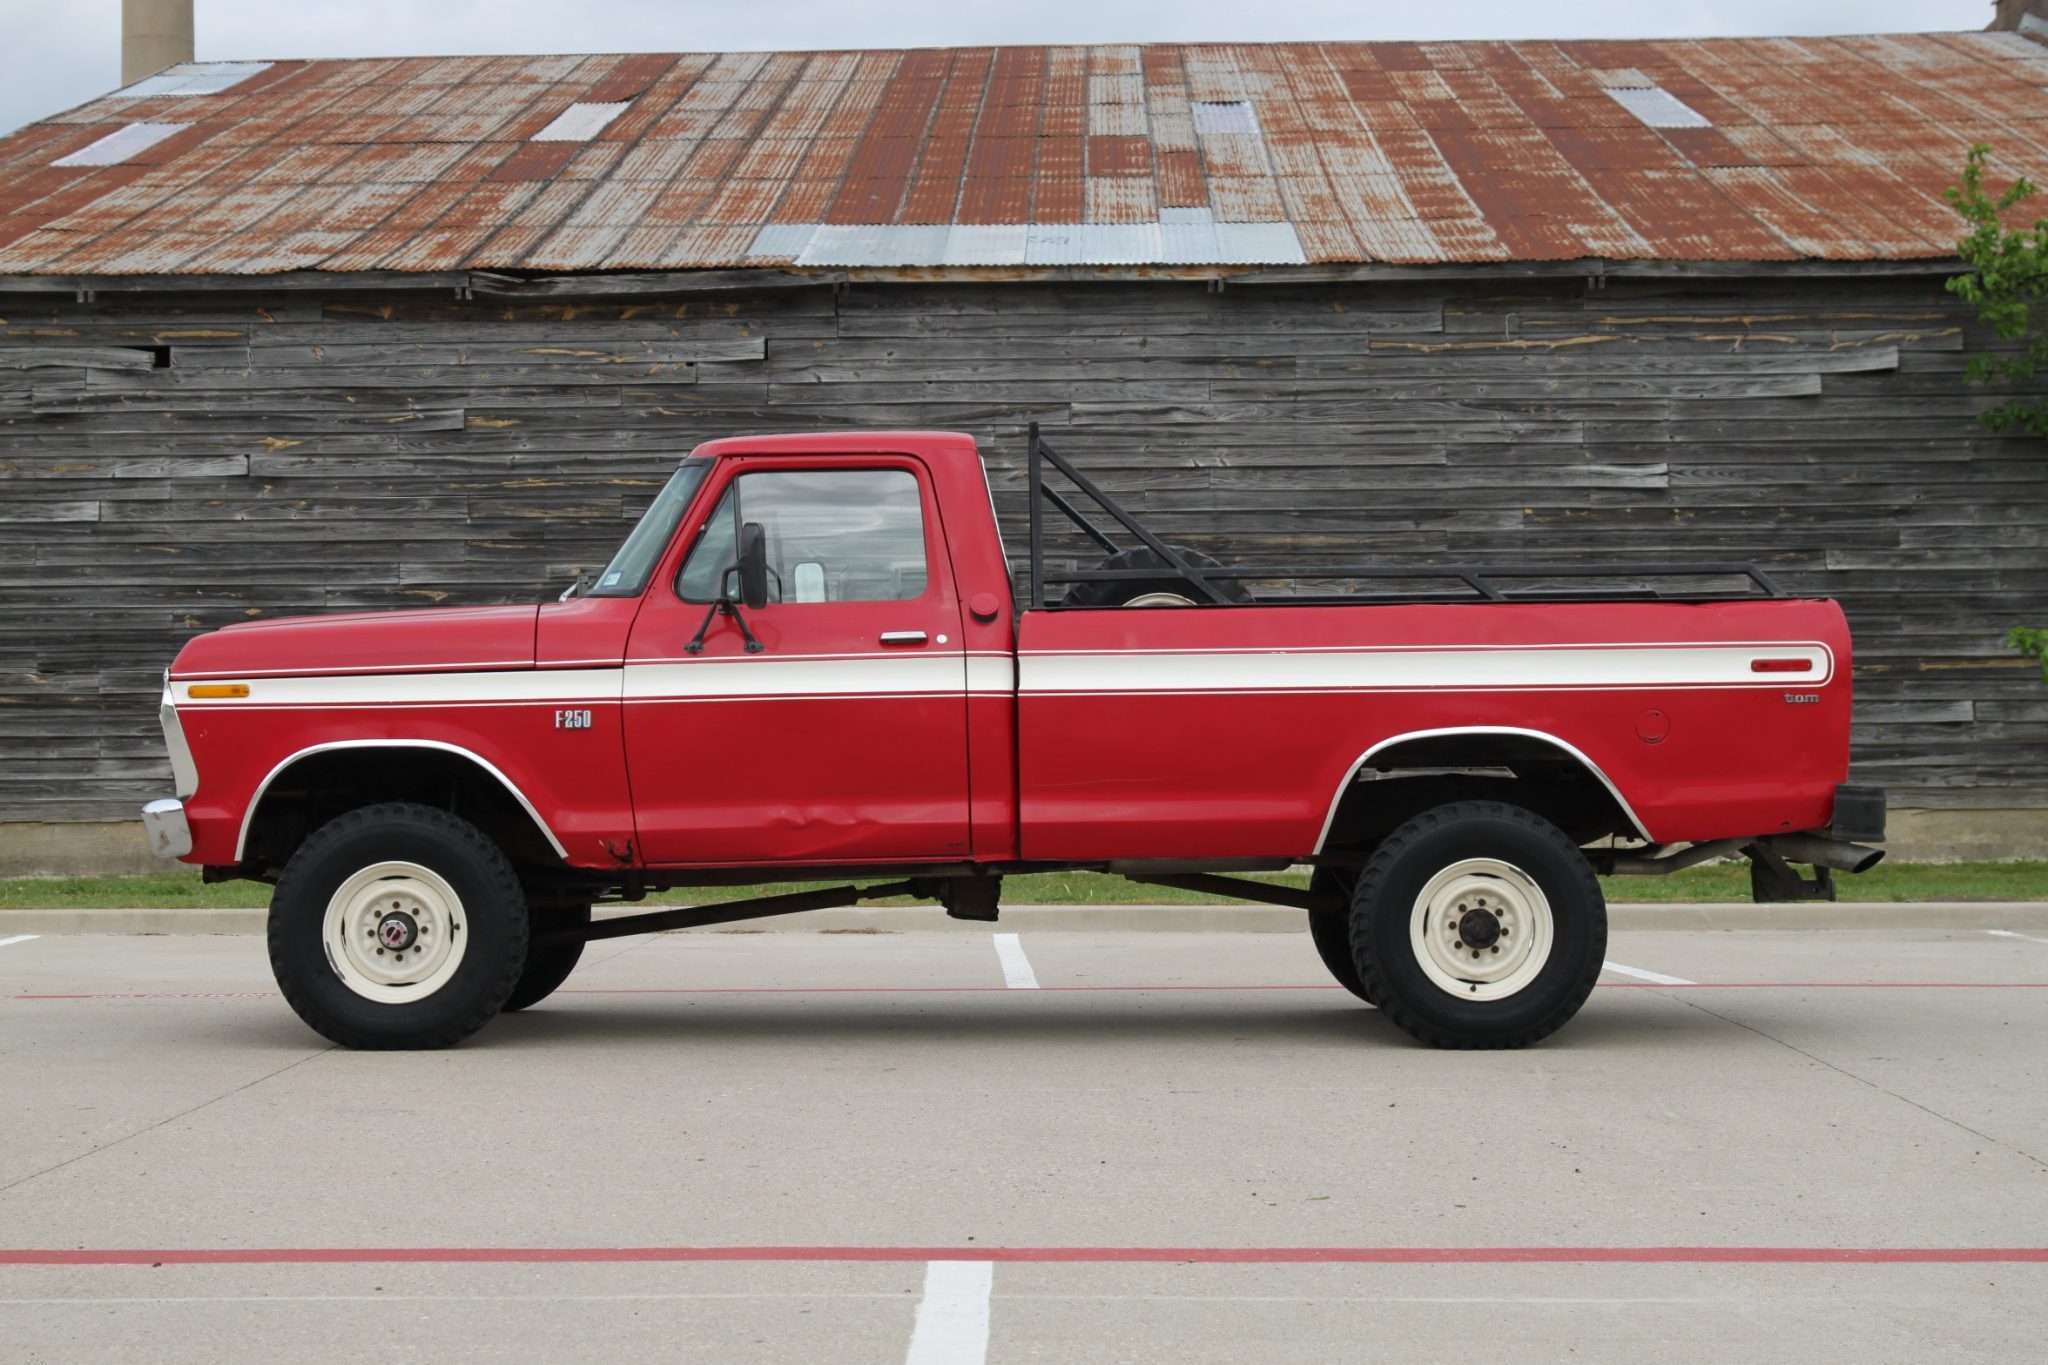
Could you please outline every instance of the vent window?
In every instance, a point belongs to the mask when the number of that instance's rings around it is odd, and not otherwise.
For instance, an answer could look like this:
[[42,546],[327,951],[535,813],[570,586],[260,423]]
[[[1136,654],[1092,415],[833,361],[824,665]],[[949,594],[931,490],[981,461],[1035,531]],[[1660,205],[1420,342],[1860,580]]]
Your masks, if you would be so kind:
[[109,97],[122,99],[173,96],[196,96],[223,92],[271,66],[269,62],[182,63],[115,92]]
[[1606,88],[1605,93],[1636,115],[1647,126],[1655,128],[1702,128],[1711,126],[1711,122],[1661,87],[1652,86],[1644,88]]
[[610,103],[575,103],[531,137],[530,142],[561,141],[578,142],[591,140],[625,110],[629,102]]
[[1192,107],[1194,127],[1198,133],[1258,133],[1258,127],[1251,104],[1247,101],[1228,101],[1224,102],[1193,102]]
[[110,166],[120,164],[189,126],[185,124],[140,122],[129,124],[52,163],[56,167],[83,167]]

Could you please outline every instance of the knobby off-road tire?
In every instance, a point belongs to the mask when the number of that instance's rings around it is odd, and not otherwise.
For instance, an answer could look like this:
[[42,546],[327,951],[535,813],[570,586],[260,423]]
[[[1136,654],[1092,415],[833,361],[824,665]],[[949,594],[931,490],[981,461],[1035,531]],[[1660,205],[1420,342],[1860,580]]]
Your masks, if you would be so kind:
[[[1160,578],[1077,583],[1072,585],[1063,603],[1067,606],[1105,607],[1116,606],[1181,606],[1214,605],[1196,586],[1179,576],[1164,558],[1145,546],[1109,556],[1094,567],[1104,570],[1158,569]],[[1232,602],[1251,602],[1253,596],[1235,580],[1211,580],[1222,594]],[[1207,554],[1182,547],[1173,548],[1193,568],[1223,567],[1220,562]]]
[[[1311,911],[1308,916],[1311,941],[1323,963],[1340,985],[1370,1005],[1374,1002],[1359,972],[1352,947],[1350,927],[1351,911],[1347,909],[1335,911]],[[1358,873],[1354,870],[1319,866],[1311,876],[1310,890],[1317,893],[1341,896],[1348,907],[1353,902]]]
[[534,911],[530,931],[533,936],[524,968],[502,1008],[503,1013],[523,1010],[545,999],[563,984],[579,962],[585,946],[581,940],[559,945],[542,942],[543,935],[586,927],[591,920],[591,908],[586,906]]
[[1605,900],[1586,857],[1555,825],[1521,808],[1491,801],[1465,801],[1433,808],[1403,824],[1382,843],[1358,880],[1350,923],[1353,956],[1366,992],[1386,1017],[1423,1043],[1446,1048],[1516,1048],[1541,1040],[1571,1019],[1590,995],[1602,967],[1606,942]]
[[277,883],[268,922],[268,946],[275,978],[287,1001],[306,1023],[333,1042],[355,1049],[427,1049],[451,1046],[470,1036],[503,1007],[528,960],[529,918],[524,892],[505,854],[474,826],[442,810],[410,803],[388,803],[350,811],[316,830],[291,857]]

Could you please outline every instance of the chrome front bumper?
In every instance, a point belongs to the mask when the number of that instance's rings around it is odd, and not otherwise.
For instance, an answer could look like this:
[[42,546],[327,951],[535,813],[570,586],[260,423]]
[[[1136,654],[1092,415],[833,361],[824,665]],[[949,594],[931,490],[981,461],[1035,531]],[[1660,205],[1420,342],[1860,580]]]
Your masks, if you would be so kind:
[[191,852],[192,840],[182,801],[174,799],[158,799],[142,807],[142,819],[153,851],[160,856],[170,858],[183,857]]

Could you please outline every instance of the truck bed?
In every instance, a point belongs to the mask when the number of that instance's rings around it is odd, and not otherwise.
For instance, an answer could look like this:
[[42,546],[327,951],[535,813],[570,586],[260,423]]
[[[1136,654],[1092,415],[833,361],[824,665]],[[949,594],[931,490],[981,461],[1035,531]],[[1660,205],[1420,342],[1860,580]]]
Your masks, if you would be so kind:
[[1636,827],[1630,834],[1665,844],[1824,826],[1846,767],[1850,637],[1840,608],[1830,601],[1780,599],[1699,603],[1462,604],[1031,611],[1021,616],[1018,651],[1020,807],[1024,857],[1032,860],[1294,858],[1322,852],[1334,804],[1375,753],[1434,735],[1488,733],[1546,738],[1601,773]]

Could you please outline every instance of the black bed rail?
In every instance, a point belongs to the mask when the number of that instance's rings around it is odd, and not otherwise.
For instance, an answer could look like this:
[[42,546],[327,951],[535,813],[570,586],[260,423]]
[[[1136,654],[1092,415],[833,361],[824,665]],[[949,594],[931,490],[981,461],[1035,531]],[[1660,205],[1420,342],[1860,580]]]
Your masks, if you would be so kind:
[[[1551,602],[1631,600],[1706,601],[1788,597],[1784,589],[1756,565],[1738,561],[1579,564],[1529,563],[1397,565],[1262,564],[1235,566],[1194,563],[1145,528],[1132,514],[1051,447],[1035,422],[1028,427],[1029,567],[1028,610],[1060,607],[1047,599],[1048,585],[1181,578],[1204,605],[1248,606],[1216,585],[1274,579],[1439,580],[1441,589],[1316,595],[1290,594],[1281,600],[1289,603],[1502,602]],[[1044,508],[1056,510],[1109,557],[1125,550],[1069,498],[1046,482],[1047,463],[1161,562],[1159,567],[1046,571]],[[1513,580],[1566,579],[1714,578],[1735,577],[1748,581],[1750,592],[1663,592],[1653,588],[1607,588],[1588,590],[1549,586],[1513,586]]]

